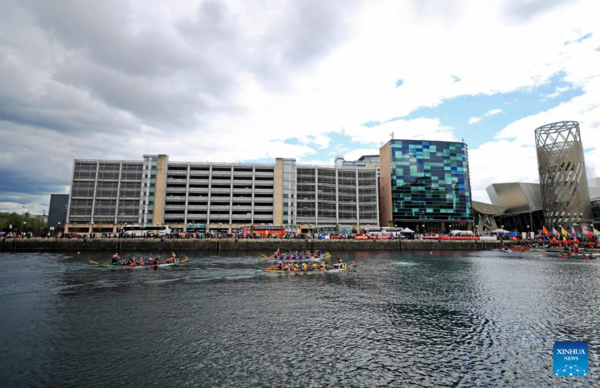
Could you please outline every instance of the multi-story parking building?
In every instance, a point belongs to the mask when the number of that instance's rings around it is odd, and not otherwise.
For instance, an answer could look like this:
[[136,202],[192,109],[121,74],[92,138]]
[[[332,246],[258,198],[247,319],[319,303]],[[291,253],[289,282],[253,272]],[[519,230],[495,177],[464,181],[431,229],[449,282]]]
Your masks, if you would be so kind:
[[377,171],[376,167],[354,166],[297,166],[294,159],[277,158],[274,164],[250,164],[191,162],[170,162],[167,155],[145,155],[140,161],[75,160],[66,231],[116,231],[126,224],[155,225],[169,224],[173,229],[214,230],[229,230],[252,224],[301,224],[305,229],[314,226],[351,226],[355,228],[378,225],[377,200]]

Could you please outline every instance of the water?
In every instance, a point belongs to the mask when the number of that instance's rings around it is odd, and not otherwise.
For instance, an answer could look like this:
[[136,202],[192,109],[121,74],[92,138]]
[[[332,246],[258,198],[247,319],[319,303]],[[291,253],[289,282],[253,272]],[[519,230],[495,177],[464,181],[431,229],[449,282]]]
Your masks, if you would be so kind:
[[[570,262],[542,257],[532,253],[510,254],[491,252],[374,252],[340,253],[347,261],[356,260],[359,268],[345,273],[289,276],[256,272],[254,253],[226,253],[221,256],[190,255],[190,265],[175,269],[104,270],[86,265],[88,257],[53,254],[1,254],[0,291],[0,386],[232,386],[563,386],[597,386],[600,373],[599,350],[600,261]],[[590,375],[582,378],[560,378],[552,376],[552,345],[559,340],[580,340],[589,342]],[[96,261],[109,261],[107,254],[95,254]]]

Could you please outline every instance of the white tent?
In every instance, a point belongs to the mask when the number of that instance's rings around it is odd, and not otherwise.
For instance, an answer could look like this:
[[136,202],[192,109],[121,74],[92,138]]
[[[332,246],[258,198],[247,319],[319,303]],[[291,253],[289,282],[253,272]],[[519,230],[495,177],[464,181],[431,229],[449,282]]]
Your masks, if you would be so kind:
[[402,233],[414,233],[414,231],[408,228],[404,228],[402,231]]
[[502,229],[497,229],[490,232],[491,233],[502,234],[509,233],[509,231]]

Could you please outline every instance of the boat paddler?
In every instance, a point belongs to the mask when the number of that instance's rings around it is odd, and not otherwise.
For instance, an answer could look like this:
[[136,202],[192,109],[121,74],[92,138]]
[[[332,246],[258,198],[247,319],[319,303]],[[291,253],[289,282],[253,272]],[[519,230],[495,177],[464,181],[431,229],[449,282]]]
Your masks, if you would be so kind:
[[303,263],[302,264],[302,269],[303,271],[307,271],[308,269],[306,262],[305,262]]
[[115,254],[112,258],[112,259],[111,263],[113,264],[117,264],[117,263],[120,258],[118,254],[119,253],[115,253]]
[[318,266],[316,262],[312,264],[312,270],[318,270]]

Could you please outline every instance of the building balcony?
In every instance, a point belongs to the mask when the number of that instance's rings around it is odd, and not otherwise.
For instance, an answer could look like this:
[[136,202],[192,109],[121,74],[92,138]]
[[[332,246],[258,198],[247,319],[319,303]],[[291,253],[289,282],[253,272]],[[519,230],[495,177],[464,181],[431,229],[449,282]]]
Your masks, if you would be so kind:
[[208,187],[189,187],[189,193],[208,193]]
[[273,215],[255,214],[253,218],[255,222],[256,221],[269,221],[273,219]]
[[254,199],[254,203],[273,203],[273,198],[267,198],[259,197],[255,197]]
[[234,177],[252,177],[253,175],[252,171],[235,171],[234,169]]
[[169,193],[184,193],[187,191],[185,187],[167,187],[166,192]]
[[165,206],[165,210],[185,210],[185,205],[169,205],[169,204]]
[[168,170],[167,177],[169,178],[172,176],[187,176],[187,170]]
[[211,214],[210,217],[210,222],[213,223],[216,221],[224,221],[229,222],[229,214]]
[[230,206],[228,205],[211,205],[210,208],[211,212],[214,211],[228,211],[230,210]]
[[207,179],[194,179],[190,178],[189,182],[191,186],[192,184],[196,185],[204,185],[208,186],[209,180]]
[[262,172],[256,171],[255,174],[256,177],[274,177],[274,172]]
[[179,213],[181,214],[164,214],[164,219],[167,220],[176,220],[181,219],[179,220],[184,220],[185,217],[183,213]]
[[255,182],[255,186],[258,187],[258,186],[265,187],[269,187],[273,188],[274,186],[274,181],[270,180],[256,180]]
[[206,205],[188,205],[188,212],[195,211],[206,211],[208,208],[208,206]]
[[248,188],[235,188],[234,186],[233,193],[234,195],[238,194],[252,194],[252,189]]
[[229,188],[211,188],[211,193],[220,194],[229,194],[231,191],[231,189]]
[[186,199],[185,196],[168,196],[165,198],[166,202],[185,202]]
[[232,200],[228,197],[211,197],[210,203],[220,202],[226,202],[228,203]]
[[207,177],[211,174],[210,173],[208,170],[204,171],[200,171],[190,170],[190,176],[194,176]]
[[172,183],[182,184],[186,184],[187,183],[187,179],[177,178],[172,178],[168,177],[167,180],[167,184]]
[[254,192],[257,194],[273,194],[274,190],[273,189],[269,189],[261,188],[260,189],[256,188]]
[[254,209],[254,211],[273,211],[273,206],[256,206],[255,204]]
[[231,176],[231,171],[217,171],[213,170],[212,173],[212,175],[213,179],[221,177],[226,177],[230,178]]

